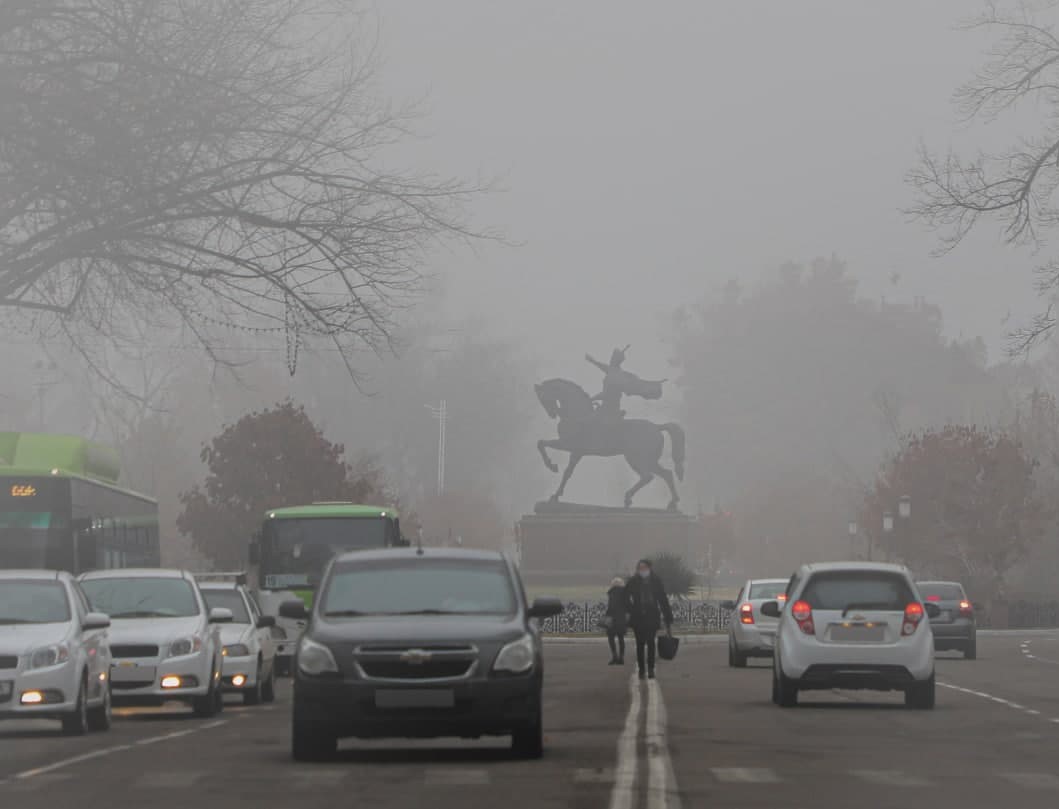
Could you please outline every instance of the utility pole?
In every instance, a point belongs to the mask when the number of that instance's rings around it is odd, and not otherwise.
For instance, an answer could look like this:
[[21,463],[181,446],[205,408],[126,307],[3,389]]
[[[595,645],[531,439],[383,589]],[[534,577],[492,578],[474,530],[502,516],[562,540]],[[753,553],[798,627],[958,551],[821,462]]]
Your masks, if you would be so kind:
[[447,406],[446,401],[441,399],[438,406],[426,405],[434,418],[438,420],[439,424],[438,449],[437,486],[437,494],[439,497],[443,494],[444,488],[446,441]]

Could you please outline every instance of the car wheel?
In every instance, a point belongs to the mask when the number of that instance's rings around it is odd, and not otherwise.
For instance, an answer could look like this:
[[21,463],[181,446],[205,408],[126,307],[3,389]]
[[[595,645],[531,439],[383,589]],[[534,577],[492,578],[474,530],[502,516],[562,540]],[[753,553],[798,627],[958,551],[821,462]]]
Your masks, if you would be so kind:
[[730,667],[745,668],[747,664],[747,655],[740,653],[737,646],[732,639],[729,644],[729,663]]
[[781,707],[788,708],[797,706],[798,702],[798,689],[794,682],[783,673],[782,664],[777,664],[775,671],[775,681],[774,685],[775,693],[775,703]]
[[88,730],[87,686],[84,676],[81,677],[76,704],[73,711],[62,718],[62,730],[65,735],[74,736],[84,735]]
[[263,671],[260,659],[257,664],[254,687],[243,693],[243,701],[246,706],[257,705],[261,703],[263,698],[263,685],[262,681]]
[[512,734],[511,751],[517,757],[523,759],[540,759],[543,754],[543,726],[541,709],[538,707],[535,719],[531,724],[515,729]]
[[215,716],[223,711],[223,696],[219,687],[216,677],[212,677],[210,689],[206,695],[194,698],[192,705],[195,715],[201,718],[210,718]]
[[964,658],[970,660],[975,660],[977,656],[976,641],[976,633],[972,633],[970,636],[964,649]]
[[92,731],[106,731],[110,729],[112,724],[112,703],[109,682],[103,687],[103,699],[101,705],[89,710],[87,718],[88,727]]
[[268,676],[262,688],[262,698],[265,703],[272,703],[275,699],[275,664],[270,668]]
[[325,761],[334,757],[337,751],[337,736],[326,728],[313,723],[301,722],[294,720],[292,724],[292,756],[294,760],[303,762],[318,761]]
[[905,695],[905,703],[907,707],[920,710],[932,710],[935,706],[935,675],[932,673],[929,679],[925,681],[915,683],[907,688]]

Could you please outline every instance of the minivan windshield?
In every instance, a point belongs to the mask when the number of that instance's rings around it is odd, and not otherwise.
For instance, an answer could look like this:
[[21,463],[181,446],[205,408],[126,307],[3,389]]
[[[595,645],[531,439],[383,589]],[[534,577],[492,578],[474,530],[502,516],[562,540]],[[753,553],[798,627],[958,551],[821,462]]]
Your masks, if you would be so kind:
[[516,611],[516,597],[506,565],[499,561],[481,560],[433,560],[418,558],[412,560],[393,560],[366,562],[356,561],[335,564],[322,595],[320,609],[324,616],[336,616],[420,614],[510,615]]
[[70,620],[71,616],[69,601],[65,587],[57,581],[16,580],[0,580],[0,625],[64,623]]
[[107,614],[111,619],[191,617],[200,614],[199,606],[190,582],[182,578],[144,577],[108,578],[91,578],[82,582],[82,589],[88,598],[94,610]]
[[873,571],[829,571],[813,574],[800,597],[815,610],[832,610],[843,611],[851,609],[890,611],[903,611],[909,603],[916,600],[906,579],[899,574]]

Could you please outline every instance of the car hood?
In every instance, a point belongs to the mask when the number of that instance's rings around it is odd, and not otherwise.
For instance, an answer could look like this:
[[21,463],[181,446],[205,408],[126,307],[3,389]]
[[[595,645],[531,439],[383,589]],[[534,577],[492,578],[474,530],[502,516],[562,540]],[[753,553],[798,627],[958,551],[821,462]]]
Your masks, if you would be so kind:
[[448,616],[414,615],[332,619],[314,618],[310,632],[313,638],[324,643],[349,643],[358,644],[375,642],[420,645],[452,643],[482,643],[506,641],[524,634],[526,630],[522,619],[518,616],[503,617],[489,616]]
[[152,618],[118,619],[113,620],[109,632],[109,640],[112,645],[118,644],[139,643],[161,644],[199,633],[202,626],[202,616],[177,618]]
[[228,645],[244,642],[249,634],[252,627],[248,624],[222,624],[220,627],[220,637],[223,644]]
[[18,656],[30,650],[63,642],[69,638],[71,625],[64,623],[55,624],[19,625],[0,625],[0,654]]

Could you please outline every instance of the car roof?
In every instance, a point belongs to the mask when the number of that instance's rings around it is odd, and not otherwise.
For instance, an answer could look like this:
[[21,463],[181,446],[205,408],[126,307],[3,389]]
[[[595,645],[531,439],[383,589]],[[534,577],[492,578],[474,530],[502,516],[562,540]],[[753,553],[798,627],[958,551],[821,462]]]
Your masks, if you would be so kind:
[[789,580],[789,578],[755,578],[749,579],[747,583],[752,585],[755,584],[770,584],[775,583],[786,584]]
[[848,562],[813,563],[804,565],[800,571],[804,573],[837,572],[884,572],[910,575],[908,568],[903,565],[879,562],[852,561]]
[[369,550],[355,550],[342,553],[335,557],[335,562],[359,561],[414,560],[420,559],[427,560],[505,561],[506,557],[498,551],[456,548],[417,547],[403,547]]
[[67,573],[62,571],[31,569],[22,570],[18,569],[12,569],[8,570],[0,570],[0,580],[9,580],[22,579],[47,581],[50,580],[70,580],[72,577]]
[[246,589],[244,585],[234,582],[221,582],[217,581],[207,582],[199,581],[198,584],[200,589],[204,591],[209,590],[239,590]]
[[962,587],[962,583],[957,581],[943,580],[917,580],[917,584],[928,585],[946,585]]
[[82,580],[113,578],[180,578],[194,580],[189,572],[178,569],[154,568],[117,568],[111,569],[90,571],[81,575]]

